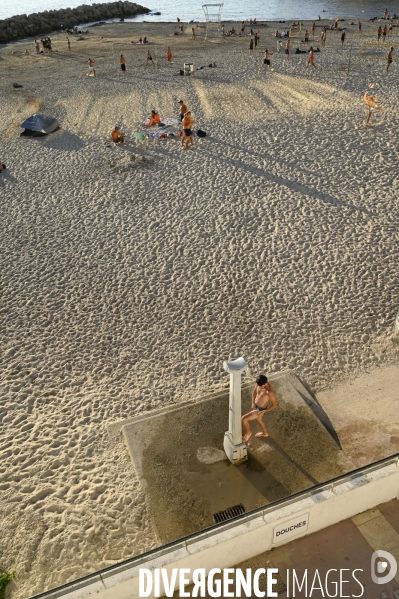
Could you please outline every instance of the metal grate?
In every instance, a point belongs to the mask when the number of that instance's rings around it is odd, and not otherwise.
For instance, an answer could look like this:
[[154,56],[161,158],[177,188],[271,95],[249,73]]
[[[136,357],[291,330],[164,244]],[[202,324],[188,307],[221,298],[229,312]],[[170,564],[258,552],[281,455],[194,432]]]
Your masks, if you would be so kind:
[[215,513],[213,516],[216,523],[223,522],[240,515],[246,512],[245,508],[243,504],[239,504],[226,509],[226,510]]

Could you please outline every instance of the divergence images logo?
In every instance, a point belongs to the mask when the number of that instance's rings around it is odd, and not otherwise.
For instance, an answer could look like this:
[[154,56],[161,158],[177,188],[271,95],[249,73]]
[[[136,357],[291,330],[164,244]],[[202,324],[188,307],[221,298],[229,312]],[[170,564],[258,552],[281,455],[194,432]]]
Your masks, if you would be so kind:
[[[373,582],[380,585],[385,584],[393,580],[397,572],[397,563],[395,559],[391,554],[383,550],[379,550],[374,552],[371,559],[371,575]],[[377,576],[385,572],[387,572],[387,574],[383,576]],[[390,572],[387,571],[388,565],[390,566]],[[382,561],[376,561],[378,557]]]

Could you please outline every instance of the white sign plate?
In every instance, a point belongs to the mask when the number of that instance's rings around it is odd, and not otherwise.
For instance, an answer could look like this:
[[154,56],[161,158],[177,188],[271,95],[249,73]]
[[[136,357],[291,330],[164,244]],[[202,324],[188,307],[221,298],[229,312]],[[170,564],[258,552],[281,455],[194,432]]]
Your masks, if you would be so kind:
[[273,532],[273,544],[284,542],[288,539],[304,532],[307,531],[309,522],[309,512],[293,519],[286,521],[275,526]]

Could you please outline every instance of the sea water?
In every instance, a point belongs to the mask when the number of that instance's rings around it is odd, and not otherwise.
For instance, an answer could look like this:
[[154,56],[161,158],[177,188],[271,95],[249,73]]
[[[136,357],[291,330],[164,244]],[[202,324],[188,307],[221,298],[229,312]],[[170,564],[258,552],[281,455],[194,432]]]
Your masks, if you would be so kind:
[[[365,0],[309,0],[304,3],[291,0],[232,0],[223,1],[222,21],[238,21],[254,18],[261,20],[316,20],[319,14],[323,19],[348,18],[362,19],[366,20],[376,16],[382,16],[386,7],[392,14],[399,9],[384,2]],[[205,20],[202,5],[208,0],[197,0],[190,2],[183,0],[136,0],[137,3],[148,7],[154,12],[160,12],[162,15],[142,15],[133,20],[138,21],[176,21],[177,16],[184,22]],[[28,14],[47,10],[65,8],[73,8],[83,4],[93,4],[93,0],[0,0],[0,20],[19,14]],[[210,0],[213,4],[216,0]]]

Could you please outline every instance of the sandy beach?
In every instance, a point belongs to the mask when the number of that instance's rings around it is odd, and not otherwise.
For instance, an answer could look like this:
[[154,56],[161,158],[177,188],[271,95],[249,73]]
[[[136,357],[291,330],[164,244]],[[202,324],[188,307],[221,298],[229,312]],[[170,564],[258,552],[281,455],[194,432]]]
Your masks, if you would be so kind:
[[[124,445],[109,438],[107,423],[177,402],[228,386],[221,361],[245,355],[253,375],[292,368],[317,396],[359,465],[399,450],[399,424],[397,416],[399,343],[392,342],[392,326],[399,307],[399,115],[399,46],[388,74],[385,70],[389,47],[361,47],[366,42],[376,42],[378,23],[364,23],[361,37],[353,20],[338,23],[348,33],[343,47],[339,31],[327,31],[326,49],[320,47],[321,21],[309,42],[322,50],[315,54],[316,69],[305,69],[308,54],[294,54],[304,36],[293,38],[288,62],[273,33],[289,24],[261,25],[260,51],[249,57],[249,36],[228,38],[219,44],[204,41],[204,26],[199,27],[194,41],[188,28],[183,36],[173,36],[174,24],[116,23],[93,28],[80,41],[73,35],[69,52],[65,35],[53,34],[53,55],[37,55],[32,39],[0,46],[0,161],[9,167],[0,175],[2,356],[0,415],[0,567],[17,573],[7,592],[12,599],[22,599],[151,548],[159,544],[146,511],[145,498]],[[153,108],[165,119],[178,116],[180,98],[186,102],[205,138],[194,137],[194,148],[183,149],[178,137],[136,145],[133,135]],[[22,120],[37,112],[57,117],[61,129],[45,138],[20,137]],[[360,387],[352,404],[351,381],[368,373],[374,381],[389,369],[391,393],[376,397],[382,386]],[[372,113],[372,127],[363,127],[367,113],[362,94],[373,89],[385,111]],[[109,143],[111,129],[122,119],[128,143],[118,147]],[[259,70],[265,49],[270,48],[273,71]],[[184,78],[178,74],[186,61],[203,68]],[[365,451],[368,432],[375,425],[375,450]],[[87,58],[95,59],[97,77],[87,77]],[[147,48],[153,52],[157,66],[145,66]],[[128,71],[123,77],[118,62],[123,51]],[[147,35],[150,47],[128,43]],[[399,44],[399,27],[385,43]],[[165,58],[168,44],[174,53],[172,65]]]

